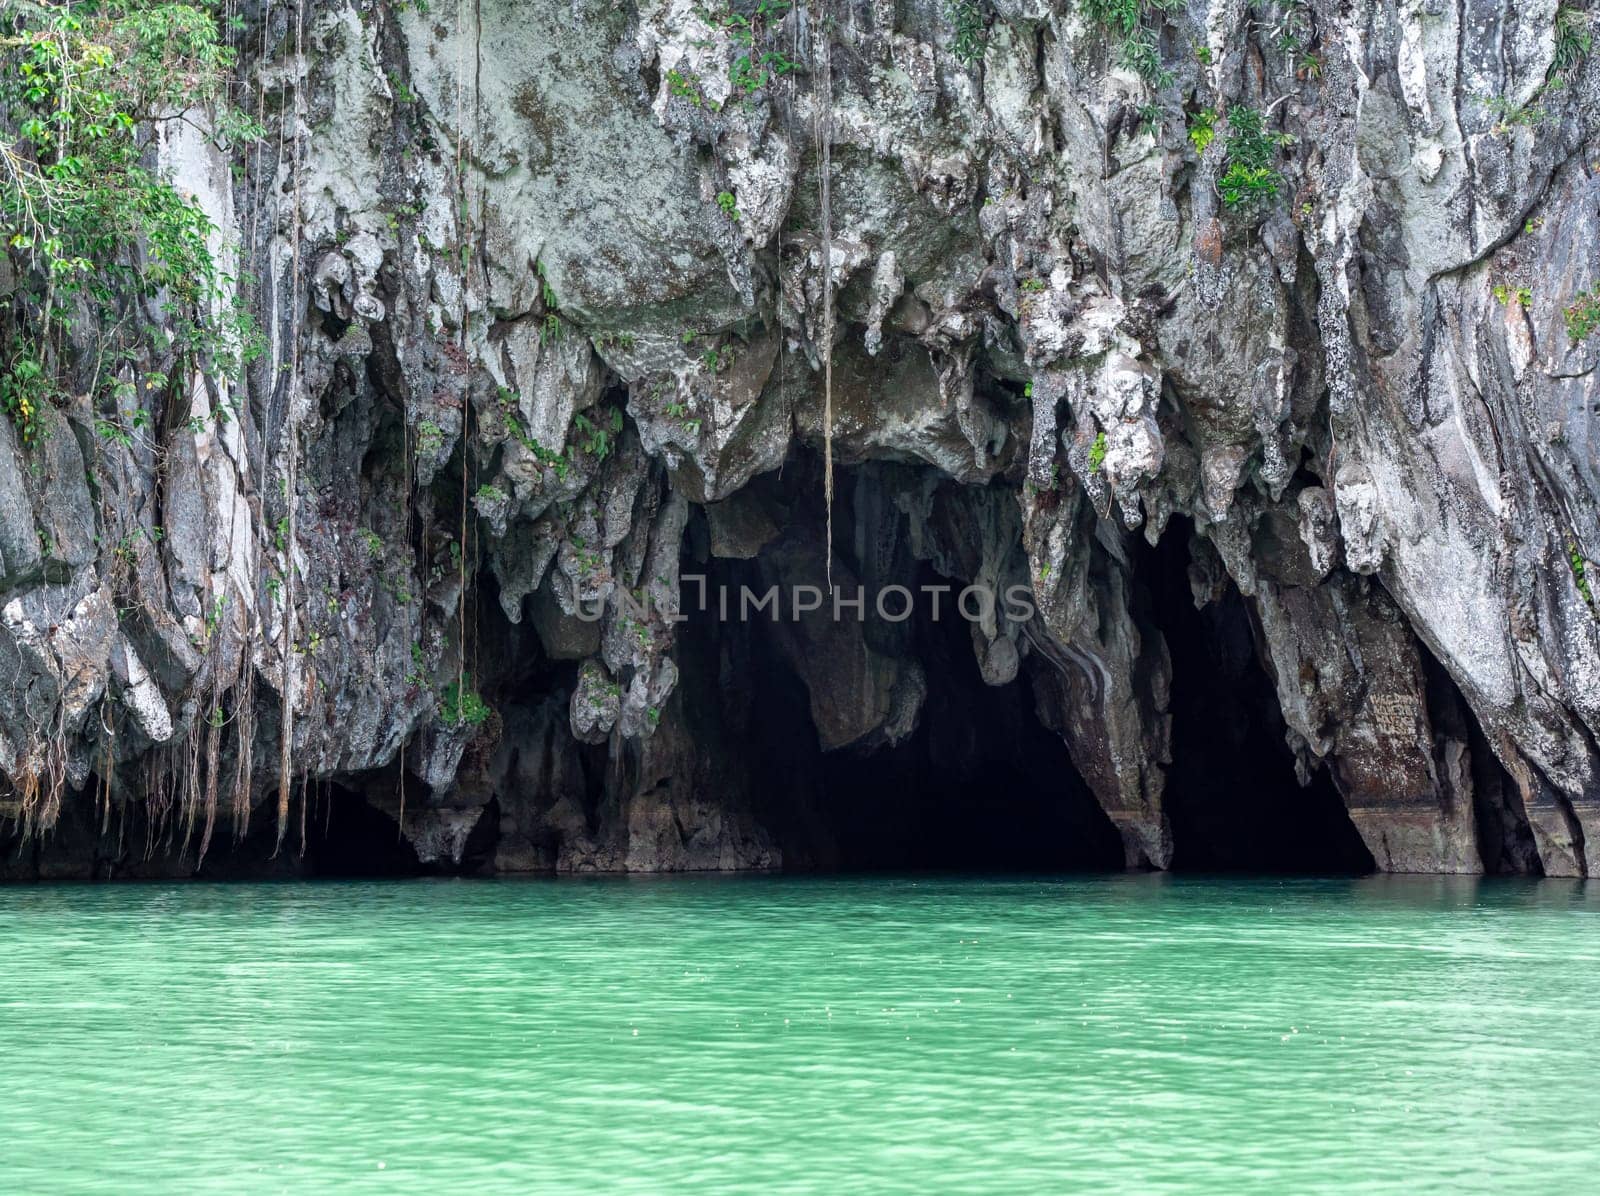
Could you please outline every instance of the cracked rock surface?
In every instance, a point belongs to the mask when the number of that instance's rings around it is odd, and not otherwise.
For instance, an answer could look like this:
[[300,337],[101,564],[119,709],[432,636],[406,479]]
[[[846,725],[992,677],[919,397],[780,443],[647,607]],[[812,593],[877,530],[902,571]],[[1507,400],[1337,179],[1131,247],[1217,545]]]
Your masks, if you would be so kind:
[[[1600,624],[1588,582],[1600,553],[1600,337],[1572,339],[1563,312],[1600,277],[1600,65],[1558,62],[1557,0],[1247,5],[1218,0],[1151,14],[1165,74],[1151,82],[1071,0],[985,2],[983,51],[964,61],[944,0],[796,4],[483,0],[464,8],[309,0],[300,58],[283,7],[247,5],[241,71],[269,138],[228,162],[186,126],[150,150],[211,216],[269,345],[242,383],[196,377],[191,410],[233,418],[184,422],[147,394],[149,437],[98,445],[88,400],[64,400],[35,448],[0,430],[0,877],[163,874],[314,867],[318,818],[377,811],[407,865],[450,871],[753,869],[855,860],[829,780],[898,760],[1077,811],[1071,833],[1129,868],[1183,865],[1197,770],[1227,769],[1228,754],[1197,755],[1177,724],[1244,691],[1204,679],[1249,670],[1266,701],[1237,699],[1255,752],[1282,753],[1286,803],[1324,789],[1379,870],[1589,875],[1600,834]],[[687,575],[756,590],[827,584],[823,454],[835,462],[831,581],[844,589],[969,583],[1032,595],[1026,618],[1004,605],[949,637],[914,622],[804,615],[721,625],[696,609]],[[1276,196],[1231,206],[1221,185],[1242,113],[1258,114],[1273,146]],[[1048,768],[1016,765],[1025,744],[976,707],[1038,722],[1066,755]],[[1212,649],[1178,639],[1177,600],[1228,615]],[[949,813],[1004,840],[1009,805]],[[273,856],[280,788],[290,797],[286,848]],[[286,709],[293,777],[278,776]]]

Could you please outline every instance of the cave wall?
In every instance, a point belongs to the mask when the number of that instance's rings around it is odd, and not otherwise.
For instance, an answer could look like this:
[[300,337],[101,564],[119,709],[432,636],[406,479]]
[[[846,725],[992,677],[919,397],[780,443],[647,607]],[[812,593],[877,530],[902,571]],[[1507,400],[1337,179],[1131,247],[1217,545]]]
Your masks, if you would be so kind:
[[[1569,338],[1562,310],[1595,279],[1597,69],[1587,56],[1557,70],[1556,2],[1249,6],[1218,0],[1151,16],[1167,78],[1141,78],[1073,4],[1025,0],[982,4],[983,52],[964,61],[943,2],[808,4],[756,22],[756,38],[799,68],[738,89],[728,14],[687,4],[487,0],[459,9],[317,1],[244,6],[240,74],[269,134],[228,161],[201,137],[205,113],[164,131],[149,151],[206,209],[269,346],[242,381],[197,374],[186,424],[143,395],[160,438],[101,443],[93,395],[64,399],[31,449],[0,419],[0,833],[7,875],[50,875],[314,867],[314,792],[333,785],[392,823],[419,867],[465,870],[752,868],[860,862],[826,791],[872,776],[926,778],[961,726],[935,682],[970,695],[973,672],[1027,731],[971,736],[957,766],[1034,791],[1060,837],[1095,845],[1044,860],[1161,868],[1205,864],[1315,861],[1260,803],[1300,794],[1349,849],[1388,871],[1585,873],[1600,814],[1600,632],[1582,568],[1600,554],[1597,341]],[[925,629],[806,616],[753,633],[695,623],[684,572],[781,585],[827,581],[824,440],[835,463],[832,581],[853,591],[930,578],[1030,590],[1038,613],[963,625],[970,661]],[[1263,793],[1226,813],[1260,850],[1215,846],[1218,796],[1196,783],[1194,669],[1229,675]],[[1284,184],[1274,202],[1235,210],[1221,200],[1231,110],[1265,112]],[[1051,764],[1033,723],[1060,741],[1066,765]]]

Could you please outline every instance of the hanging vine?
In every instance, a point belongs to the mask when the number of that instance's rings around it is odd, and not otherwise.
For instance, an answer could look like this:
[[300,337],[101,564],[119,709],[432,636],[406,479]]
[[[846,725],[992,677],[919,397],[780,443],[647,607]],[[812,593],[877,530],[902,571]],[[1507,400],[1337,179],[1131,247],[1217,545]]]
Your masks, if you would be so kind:
[[[217,233],[197,199],[178,190],[150,153],[186,124],[225,151],[260,134],[260,124],[232,105],[230,92],[238,52],[225,41],[214,12],[199,3],[69,1],[7,4],[0,12],[0,249],[16,281],[0,305],[0,401],[26,452],[52,432],[51,407],[85,395],[93,409],[96,451],[87,482],[98,506],[103,571],[120,597],[133,565],[160,542],[160,526],[128,521],[129,504],[116,501],[135,485],[123,467],[130,450],[150,453],[160,500],[169,438],[197,430],[195,379],[205,377],[224,389],[259,350],[252,325],[229,272],[213,254],[210,239]],[[22,743],[14,777],[29,834],[49,828],[65,777],[59,761],[65,711]],[[117,717],[100,707],[102,826],[110,826]],[[196,742],[183,788],[185,840],[203,803]],[[199,686],[218,684],[213,666]]]
[[[461,360],[467,360],[467,330],[469,311],[467,279],[471,264],[470,247],[471,225],[464,168],[464,121],[463,92],[465,68],[465,0],[457,0],[457,27],[458,33],[455,84],[455,176],[460,244],[461,300],[457,331],[457,344],[461,351]],[[468,494],[470,395],[464,391],[462,400],[461,447],[461,478],[458,550],[456,554],[458,569],[458,595],[457,606],[458,640],[456,693],[465,696],[466,646],[466,545]]]
[[[291,290],[290,357],[285,406],[286,462],[284,572],[282,581],[283,619],[280,648],[282,677],[277,817],[275,855],[281,848],[286,831],[293,776],[292,759],[295,694],[298,680],[294,639],[297,532],[298,433],[295,407],[301,380],[298,319],[302,308],[300,268],[302,233],[302,124],[305,115],[302,79],[306,66],[304,51],[304,0],[297,0],[295,11],[295,68],[290,116],[293,140],[292,162],[293,188],[291,226]],[[302,853],[305,846],[305,829],[302,817]]]
[[832,437],[833,291],[831,207],[832,93],[831,62],[831,21],[823,4],[813,32],[816,39],[813,52],[816,75],[814,125],[819,167],[819,195],[822,272],[822,325],[820,339],[824,378],[823,435],[824,441],[824,492],[826,511],[825,567],[828,587],[832,591],[831,571],[833,539],[832,509],[834,496]]

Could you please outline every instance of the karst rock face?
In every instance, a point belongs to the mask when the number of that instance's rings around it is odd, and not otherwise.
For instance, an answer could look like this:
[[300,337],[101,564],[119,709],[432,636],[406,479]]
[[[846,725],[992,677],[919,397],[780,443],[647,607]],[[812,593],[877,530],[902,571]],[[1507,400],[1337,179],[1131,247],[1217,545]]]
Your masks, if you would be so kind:
[[[1185,770],[1221,766],[1174,750],[1177,687],[1205,699],[1204,657],[1155,612],[1153,561],[1178,570],[1187,604],[1234,603],[1246,628],[1215,659],[1255,674],[1275,701],[1247,708],[1305,784],[1330,784],[1380,870],[1587,875],[1600,834],[1600,624],[1583,569],[1600,558],[1600,337],[1573,339],[1565,311],[1600,278],[1600,65],[1563,53],[1557,0],[1249,4],[1220,0],[1146,14],[1163,74],[1137,74],[1119,37],[1073,0],[751,2],[503,0],[246,5],[240,78],[268,136],[223,157],[192,123],[169,125],[149,150],[204,206],[268,346],[239,383],[196,376],[187,423],[147,395],[149,436],[104,444],[87,399],[44,412],[50,433],[28,449],[0,419],[0,772],[5,876],[182,873],[246,858],[289,870],[338,792],[400,823],[403,849],[440,868],[656,870],[827,865],[840,851],[816,830],[815,793],[777,783],[763,753],[785,719],[826,758],[866,762],[915,736],[948,671],[901,625],[817,613],[725,627],[670,619],[710,584],[877,586],[933,581],[1031,590],[1033,614],[963,623],[975,674],[1058,738],[1132,867],[1168,867],[1184,848],[1168,803]],[[1253,116],[1269,149],[1277,194],[1230,205],[1225,181]],[[833,459],[833,561],[824,552],[823,455]],[[972,760],[1023,750],[973,733]],[[292,782],[279,784],[286,707]]]

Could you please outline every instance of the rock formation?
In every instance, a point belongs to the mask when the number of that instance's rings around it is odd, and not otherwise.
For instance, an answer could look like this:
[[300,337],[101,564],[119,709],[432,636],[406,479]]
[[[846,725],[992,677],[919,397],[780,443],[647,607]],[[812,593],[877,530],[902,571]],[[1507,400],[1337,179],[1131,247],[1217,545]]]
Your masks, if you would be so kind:
[[[1158,868],[1228,859],[1228,842],[1264,837],[1254,865],[1315,862],[1340,834],[1379,870],[1587,875],[1600,822],[1600,624],[1584,572],[1600,555],[1600,338],[1573,334],[1569,310],[1600,278],[1600,70],[1588,53],[1587,13],[1557,0],[1419,3],[853,0],[477,0],[457,5],[308,0],[243,5],[238,80],[266,135],[224,153],[205,137],[207,113],[161,127],[147,154],[204,208],[267,347],[236,380],[211,371],[119,398],[66,388],[31,447],[0,421],[0,876],[207,874],[339,866],[337,843],[405,867],[514,871],[801,867],[888,862],[1026,859]],[[827,586],[1024,586],[1034,613],[935,622],[813,613],[722,620],[693,602],[701,588]]]

